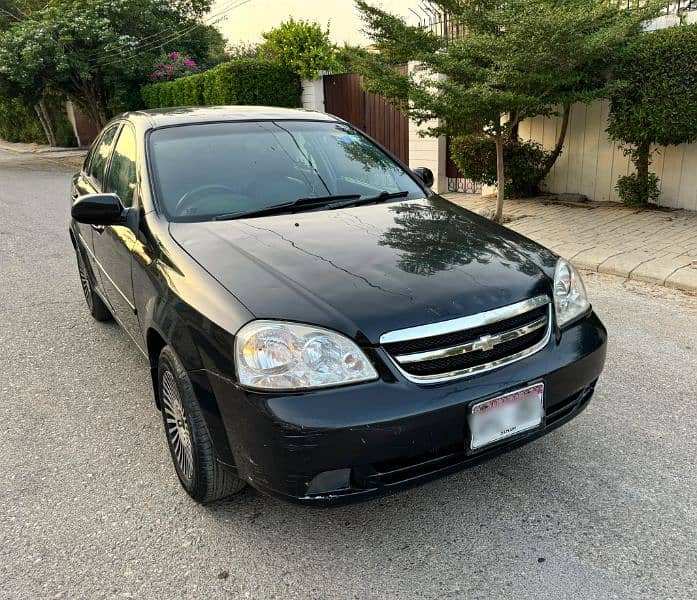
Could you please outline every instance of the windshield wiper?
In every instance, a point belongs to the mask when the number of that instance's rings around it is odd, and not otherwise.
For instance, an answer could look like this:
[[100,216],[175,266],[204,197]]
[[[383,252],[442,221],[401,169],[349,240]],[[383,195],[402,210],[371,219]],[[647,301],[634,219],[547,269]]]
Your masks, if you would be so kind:
[[360,197],[348,200],[344,202],[338,202],[327,205],[326,208],[330,210],[333,209],[337,209],[352,206],[356,206],[384,201],[397,198],[405,197],[409,195],[409,191],[388,192],[384,191],[379,194],[371,197],[361,198]]
[[347,194],[345,195],[333,195],[313,197],[299,198],[295,200],[251,211],[222,214],[216,216],[211,220],[219,221],[278,214],[299,208],[320,207],[327,205],[338,200],[343,200],[354,201],[360,198],[360,194]]

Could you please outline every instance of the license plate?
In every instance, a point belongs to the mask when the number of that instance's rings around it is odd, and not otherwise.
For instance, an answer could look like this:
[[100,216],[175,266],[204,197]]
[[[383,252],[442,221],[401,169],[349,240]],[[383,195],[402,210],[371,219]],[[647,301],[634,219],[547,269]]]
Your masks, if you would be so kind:
[[474,450],[537,427],[541,425],[544,414],[543,402],[544,390],[544,384],[540,382],[534,385],[474,404],[467,418],[471,434],[470,449]]

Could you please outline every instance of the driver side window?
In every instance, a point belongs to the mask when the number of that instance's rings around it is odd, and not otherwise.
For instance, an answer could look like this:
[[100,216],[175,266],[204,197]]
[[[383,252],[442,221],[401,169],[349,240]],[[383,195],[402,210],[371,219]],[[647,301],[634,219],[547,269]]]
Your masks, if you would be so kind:
[[113,143],[115,135],[118,130],[120,124],[116,123],[104,132],[93,150],[88,170],[88,175],[101,187],[104,181],[104,173],[106,165]]
[[117,194],[125,208],[132,207],[137,183],[136,170],[136,140],[134,131],[129,125],[125,125],[120,134],[113,153],[103,191]]

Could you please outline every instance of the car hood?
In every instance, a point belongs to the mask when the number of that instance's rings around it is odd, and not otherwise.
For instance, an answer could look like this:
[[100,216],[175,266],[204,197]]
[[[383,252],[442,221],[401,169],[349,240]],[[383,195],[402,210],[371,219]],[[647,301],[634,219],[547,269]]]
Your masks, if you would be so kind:
[[314,324],[340,331],[365,344],[378,344],[381,333],[473,314],[550,292],[555,256],[527,239],[434,195],[427,199],[267,217],[203,223],[171,223],[170,232],[174,239],[258,318],[281,319]]

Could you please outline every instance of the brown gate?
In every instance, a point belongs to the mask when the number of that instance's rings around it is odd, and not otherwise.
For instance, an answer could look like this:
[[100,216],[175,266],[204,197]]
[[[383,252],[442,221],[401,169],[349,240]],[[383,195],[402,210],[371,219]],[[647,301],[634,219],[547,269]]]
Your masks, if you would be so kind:
[[408,117],[391,105],[387,99],[381,96],[365,92],[362,86],[362,76],[354,74],[324,76],[325,110],[347,121],[360,129],[378,141],[408,165],[409,156],[408,143]]

